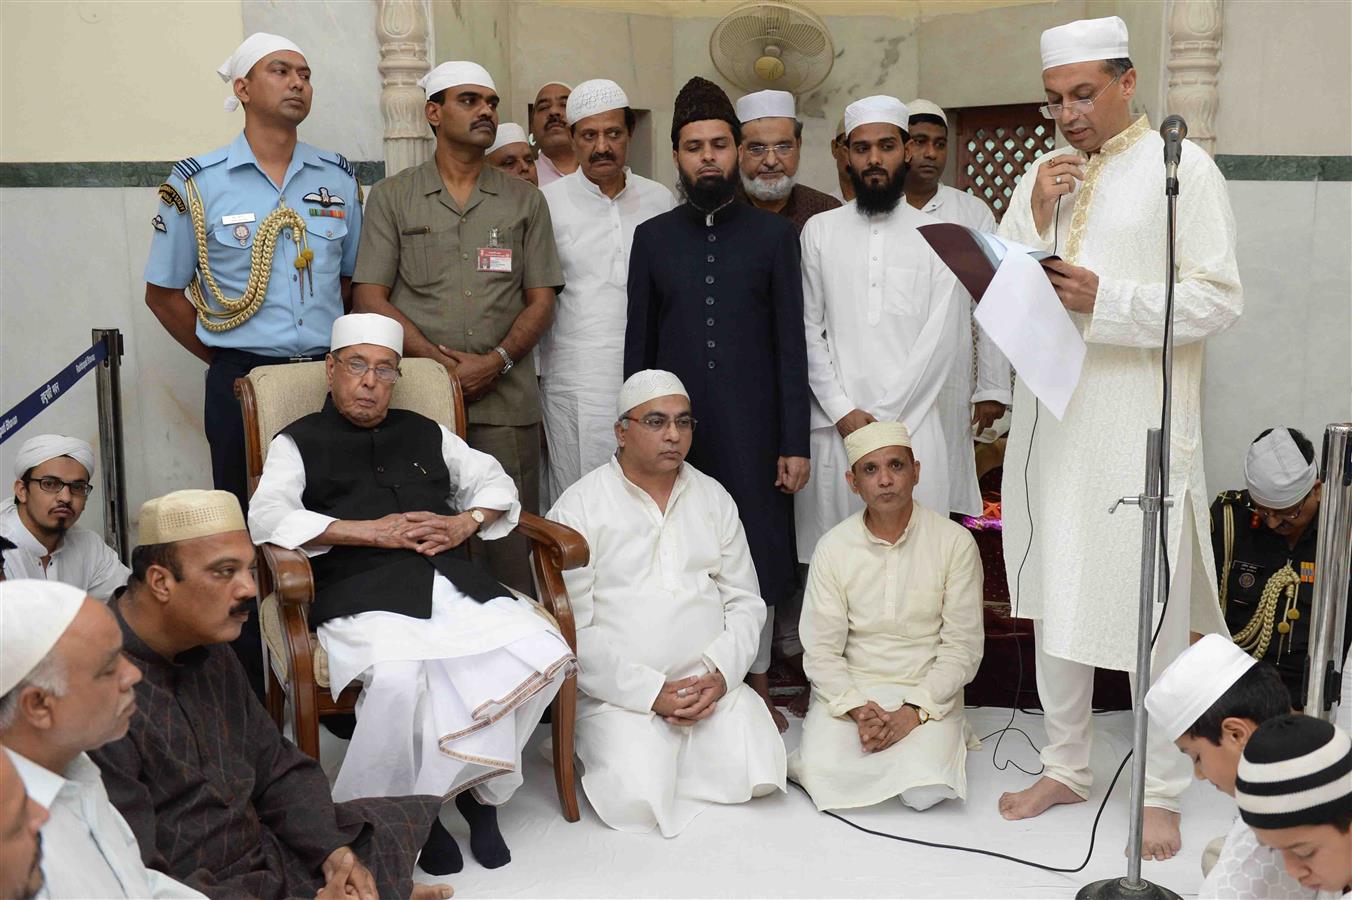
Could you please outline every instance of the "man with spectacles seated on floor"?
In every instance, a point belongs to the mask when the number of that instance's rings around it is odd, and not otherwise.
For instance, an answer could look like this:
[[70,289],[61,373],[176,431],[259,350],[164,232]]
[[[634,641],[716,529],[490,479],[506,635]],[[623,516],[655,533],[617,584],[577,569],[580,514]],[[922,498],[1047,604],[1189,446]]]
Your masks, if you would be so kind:
[[15,465],[14,495],[0,503],[0,536],[15,546],[3,550],[4,577],[12,579],[41,579],[62,582],[84,590],[88,595],[105,601],[128,580],[129,571],[97,533],[77,526],[93,488],[91,481],[95,469],[94,452],[89,442],[53,433],[30,437],[20,448]]
[[[1210,509],[1212,542],[1219,582],[1220,604],[1235,643],[1256,658],[1277,668],[1297,710],[1305,707],[1305,661],[1308,654],[1319,511],[1322,489],[1313,445],[1298,429],[1280,427],[1263,431],[1249,447],[1244,465],[1246,491],[1221,491]],[[1352,617],[1348,619],[1343,645],[1344,654],[1352,637]]]

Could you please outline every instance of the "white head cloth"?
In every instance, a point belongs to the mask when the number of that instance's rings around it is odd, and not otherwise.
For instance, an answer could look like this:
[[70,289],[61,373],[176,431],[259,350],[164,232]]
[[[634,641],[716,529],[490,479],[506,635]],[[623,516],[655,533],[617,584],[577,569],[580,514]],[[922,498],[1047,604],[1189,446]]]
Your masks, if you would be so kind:
[[419,80],[416,84],[423,89],[428,98],[447,88],[460,85],[477,85],[496,91],[492,77],[484,67],[472,61],[448,61],[437,66]]
[[918,98],[907,103],[908,114],[908,118],[920,115],[927,115],[934,116],[943,121],[946,128],[948,125],[947,118],[943,109],[933,102],[923,99]]
[[1191,728],[1229,688],[1256,663],[1255,659],[1236,645],[1229,637],[1218,634],[1207,634],[1177,657],[1158,678],[1148,691],[1145,702],[1150,717],[1168,740],[1176,740]]
[[551,79],[542,82],[533,95],[534,99],[538,99],[540,93],[548,86],[557,84],[567,89],[571,93],[573,89],[568,83],[555,79]]
[[861,458],[877,450],[891,446],[912,447],[909,431],[903,423],[876,421],[857,429],[844,439],[844,444],[847,455],[848,463],[851,467]]
[[622,88],[616,82],[606,79],[592,79],[583,82],[571,91],[566,103],[566,121],[570,126],[588,117],[612,110],[623,109],[629,106],[629,100]]
[[[231,56],[226,59],[216,71],[223,81],[232,86],[235,80],[245,76],[259,60],[277,51],[289,50],[304,56],[304,52],[294,43],[286,38],[272,34],[260,32],[251,35],[240,44]],[[225,112],[232,112],[240,106],[238,99],[233,94],[224,101]]]
[[1284,428],[1274,428],[1270,433],[1250,446],[1244,464],[1244,476],[1251,500],[1266,508],[1281,510],[1299,503],[1310,491],[1318,477],[1318,468],[1315,462],[1307,462],[1288,430]]
[[622,417],[631,410],[649,401],[663,396],[676,395],[690,397],[679,378],[667,370],[649,369],[636,372],[627,379],[622,386],[617,400],[617,416]]
[[844,118],[843,115],[838,121],[835,132],[834,137],[838,138],[846,135]]
[[510,144],[519,143],[529,144],[525,130],[518,123],[506,122],[498,125],[493,144],[485,151],[485,155],[489,155]]
[[86,597],[84,590],[56,581],[29,579],[0,581],[0,696],[5,695],[20,683],[46,656],[75,618]]
[[790,92],[775,90],[764,90],[744,95],[736,101],[735,110],[737,118],[744,124],[755,119],[776,117],[796,119],[794,96]]
[[392,350],[396,353],[402,355],[404,334],[402,326],[397,320],[380,314],[364,313],[353,313],[338,317],[334,322],[331,333],[331,350],[335,351],[350,346],[361,344],[371,344],[385,347]]
[[1112,17],[1080,20],[1051,28],[1042,33],[1040,44],[1043,71],[1054,67],[1076,63],[1101,60],[1129,58],[1127,25],[1120,17]]
[[138,546],[177,542],[247,529],[238,499],[231,492],[219,490],[184,489],[146,501],[141,508],[139,516]]
[[909,128],[909,113],[905,104],[897,98],[886,95],[874,95],[852,102],[846,107],[844,115],[844,125],[847,138],[853,130],[861,125],[879,123],[896,125],[905,133]]
[[68,456],[80,463],[87,471],[88,477],[92,478],[95,471],[95,456],[92,446],[87,442],[77,438],[56,434],[43,434],[29,438],[20,448],[14,464],[15,479],[21,478],[30,469],[59,456]]

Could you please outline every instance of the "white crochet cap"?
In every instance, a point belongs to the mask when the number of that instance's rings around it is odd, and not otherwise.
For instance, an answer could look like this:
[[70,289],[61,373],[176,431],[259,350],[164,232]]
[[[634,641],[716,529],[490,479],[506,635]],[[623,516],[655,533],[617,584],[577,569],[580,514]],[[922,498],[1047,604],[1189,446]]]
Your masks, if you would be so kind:
[[637,371],[625,381],[621,388],[617,403],[617,417],[621,417],[631,410],[649,401],[663,396],[676,395],[690,397],[679,378],[669,371],[654,369]]
[[623,109],[629,106],[629,101],[624,91],[616,82],[606,79],[592,79],[583,82],[572,90],[567,100],[565,118],[570,126],[588,117],[612,110]]

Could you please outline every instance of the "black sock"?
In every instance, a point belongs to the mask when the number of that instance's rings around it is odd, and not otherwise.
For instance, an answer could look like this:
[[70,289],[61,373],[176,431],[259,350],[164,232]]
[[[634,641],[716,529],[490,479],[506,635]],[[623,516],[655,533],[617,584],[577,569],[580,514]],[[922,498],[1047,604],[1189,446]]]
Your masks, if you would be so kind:
[[455,804],[470,826],[471,834],[470,840],[472,856],[485,868],[492,869],[505,865],[511,861],[511,856],[499,829],[496,816],[496,808],[481,803],[475,799],[469,790],[456,795]]
[[446,829],[438,817],[433,822],[432,827],[417,862],[418,866],[429,875],[442,876],[461,872],[464,864],[461,852],[454,838]]

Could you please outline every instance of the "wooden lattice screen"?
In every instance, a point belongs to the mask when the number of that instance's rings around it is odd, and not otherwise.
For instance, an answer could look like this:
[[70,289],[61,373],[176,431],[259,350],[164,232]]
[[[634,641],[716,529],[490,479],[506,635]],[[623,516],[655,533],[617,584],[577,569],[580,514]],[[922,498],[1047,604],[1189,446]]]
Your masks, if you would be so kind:
[[956,111],[956,187],[977,196],[988,204],[997,220],[1002,218],[1016,183],[1033,160],[1054,148],[1055,122],[1042,118],[1035,103],[962,108]]

